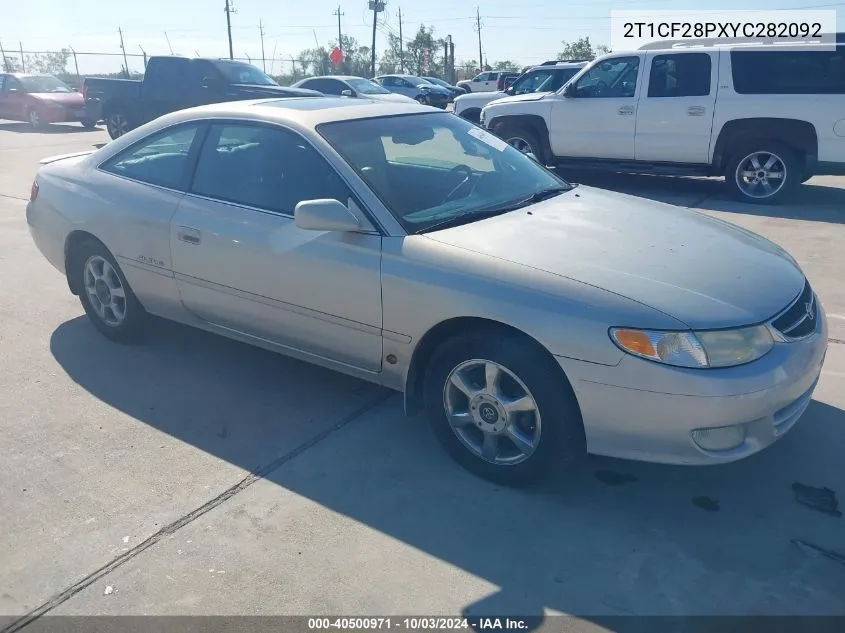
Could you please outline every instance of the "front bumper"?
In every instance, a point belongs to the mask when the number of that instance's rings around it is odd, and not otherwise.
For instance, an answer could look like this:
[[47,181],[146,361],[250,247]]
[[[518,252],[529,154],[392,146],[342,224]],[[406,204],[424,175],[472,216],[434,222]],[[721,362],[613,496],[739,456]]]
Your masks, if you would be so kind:
[[[743,366],[725,369],[699,370],[671,367],[626,355],[618,365],[611,367],[557,357],[570,380],[581,408],[589,453],[620,458],[683,465],[703,465],[730,462],[745,458],[771,445],[791,429],[807,408],[820,375],[828,343],[825,313],[819,305],[818,327],[812,336],[799,342],[778,344],[763,358]],[[704,450],[692,439],[694,430],[741,425],[746,437],[740,444],[727,450]]]
[[42,120],[46,123],[78,122],[86,119],[86,110],[84,105],[77,108],[61,106],[46,106],[38,109],[38,112]]

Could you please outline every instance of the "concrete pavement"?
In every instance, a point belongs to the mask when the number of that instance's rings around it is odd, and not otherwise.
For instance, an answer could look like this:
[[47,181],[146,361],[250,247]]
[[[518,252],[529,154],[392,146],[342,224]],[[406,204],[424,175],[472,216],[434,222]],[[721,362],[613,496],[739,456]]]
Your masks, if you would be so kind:
[[[845,553],[843,520],[796,503],[792,487],[795,482],[845,492],[842,448],[845,444],[845,345],[832,342],[818,391],[802,421],[778,444],[745,462],[714,468],[679,468],[595,458],[565,480],[530,491],[501,490],[462,471],[446,458],[421,419],[404,419],[399,398],[368,384],[187,328],[162,322],[145,346],[113,346],[95,333],[60,275],[38,254],[27,233],[23,207],[39,157],[85,149],[107,140],[103,131],[35,134],[0,127],[0,397],[0,614],[346,614],[571,613],[592,616],[622,614],[845,614],[845,566],[793,542],[799,540]],[[794,205],[765,209],[723,200],[717,183],[610,177],[594,184],[696,206],[772,238],[793,253],[809,275],[831,317],[831,338],[845,341],[845,296],[839,273],[845,268],[844,178],[809,184]]]

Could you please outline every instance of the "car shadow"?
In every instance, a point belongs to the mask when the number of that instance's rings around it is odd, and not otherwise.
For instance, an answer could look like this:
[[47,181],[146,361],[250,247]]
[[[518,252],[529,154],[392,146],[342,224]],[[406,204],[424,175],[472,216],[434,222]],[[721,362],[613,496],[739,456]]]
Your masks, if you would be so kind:
[[50,124],[38,129],[34,129],[29,123],[23,122],[13,122],[5,123],[0,123],[0,131],[4,131],[16,133],[47,134],[79,133],[82,132],[94,132],[99,131],[99,128],[87,129],[80,124],[75,125],[58,123]]
[[[815,400],[791,434],[765,451],[741,462],[710,468],[685,468],[592,457],[565,478],[523,491],[500,488],[466,473],[447,458],[421,419],[404,419],[399,396],[362,382],[353,397],[382,400],[368,415],[350,423],[294,461],[262,475],[267,480],[497,586],[499,590],[464,609],[466,615],[512,614],[539,616],[546,610],[578,615],[616,631],[630,631],[638,622],[606,618],[636,614],[845,614],[841,593],[845,569],[828,560],[811,558],[790,541],[795,538],[843,550],[841,522],[793,502],[790,486],[795,482],[835,488],[845,445],[845,411]],[[101,338],[83,316],[61,324],[50,338],[51,353],[71,379],[101,401],[145,424],[237,466],[255,471],[297,447],[284,445],[284,425],[292,425],[290,391],[302,399],[325,398],[351,379],[253,347],[161,320],[142,347],[116,345]],[[264,413],[244,415],[244,403],[258,403]]]
[[738,201],[728,196],[722,179],[625,174],[581,171],[561,171],[560,175],[568,180],[591,186],[687,207],[721,212],[844,224],[845,220],[845,189],[826,185],[823,179],[815,178],[800,186],[780,204],[772,205],[751,204]]

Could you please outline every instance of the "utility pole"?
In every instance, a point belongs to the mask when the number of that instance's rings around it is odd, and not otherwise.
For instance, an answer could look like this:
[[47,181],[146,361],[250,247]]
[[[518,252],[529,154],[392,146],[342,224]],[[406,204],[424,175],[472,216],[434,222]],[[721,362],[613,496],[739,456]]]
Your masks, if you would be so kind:
[[376,75],[376,38],[378,13],[384,11],[386,3],[384,0],[369,0],[369,9],[373,11],[372,45],[371,54],[371,73],[374,78]]
[[450,83],[455,83],[456,79],[455,60],[455,45],[450,35],[449,39],[450,43],[450,56],[449,54],[451,76]]
[[2,55],[3,64],[3,68],[5,72],[12,72],[12,68],[7,59],[5,51],[2,46],[2,43],[0,43],[0,55]]
[[484,69],[483,64],[483,57],[482,48],[481,31],[480,8],[477,6],[476,24],[478,36],[478,43],[479,55],[478,59],[479,67],[479,71],[483,72]]
[[266,74],[266,62],[264,42],[264,36],[263,21],[260,21],[259,25],[261,40],[262,64],[262,69]]
[[128,62],[126,50],[125,49],[123,36],[122,32],[122,28],[119,27],[120,47],[123,52],[124,64],[124,68],[126,77],[129,78]]
[[144,64],[144,69],[146,69],[146,68],[148,57],[146,52],[140,44],[139,43],[139,48],[142,52]]
[[346,51],[343,50],[342,39],[341,16],[346,15],[341,12],[339,4],[336,11],[332,14],[337,16],[338,28],[338,43],[337,45],[340,50],[345,53]]
[[444,41],[444,66],[443,70],[444,78],[447,82],[451,83],[450,79],[449,64],[449,46],[451,38],[450,34]]
[[22,42],[19,41],[20,54],[21,58],[21,62],[22,72],[26,73],[26,63],[23,49]]
[[232,34],[231,25],[231,14],[235,12],[235,9],[231,5],[231,0],[225,0],[225,10],[227,23],[228,41],[229,47],[230,59],[234,59],[233,52]]
[[402,19],[401,6],[398,11],[399,29],[400,55],[400,68],[401,72],[405,73],[404,59],[403,36],[403,26]]
[[[77,55],[75,51],[71,46],[70,48],[74,61],[76,73],[76,76],[78,81],[81,79],[78,66],[78,62]],[[0,45],[0,51],[2,51],[2,47]]]

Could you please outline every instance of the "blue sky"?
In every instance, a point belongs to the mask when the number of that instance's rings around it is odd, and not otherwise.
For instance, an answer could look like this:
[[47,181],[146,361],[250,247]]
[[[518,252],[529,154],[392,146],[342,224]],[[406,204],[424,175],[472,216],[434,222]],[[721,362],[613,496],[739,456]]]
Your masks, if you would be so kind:
[[[24,50],[48,50],[69,46],[80,52],[120,53],[118,27],[123,29],[127,52],[141,54],[141,46],[149,55],[169,53],[165,31],[176,54],[228,57],[224,0],[30,0],[23,2],[0,0],[0,42],[9,53],[23,44]],[[713,10],[739,8],[727,2],[705,6],[691,0],[548,0],[487,0],[480,5],[483,48],[488,62],[509,59],[527,65],[556,57],[561,42],[589,35],[594,43],[610,43],[610,10],[654,10]],[[259,22],[264,21],[266,57],[289,58],[318,41],[321,46],[337,36],[337,18],[332,14],[340,3],[342,30],[365,44],[371,40],[372,13],[367,10],[367,0],[233,0],[237,13],[232,15],[235,57],[261,58]],[[377,49],[384,45],[387,31],[398,33],[398,9],[402,10],[404,36],[409,38],[421,23],[435,27],[437,36],[452,35],[456,45],[456,60],[477,58],[477,35],[473,24],[477,4],[452,0],[388,0],[386,13],[380,15]],[[747,0],[741,8],[766,10],[813,7],[835,9],[834,0]],[[79,55],[80,73],[120,70],[120,57]],[[130,69],[141,70],[141,59],[130,59]]]

